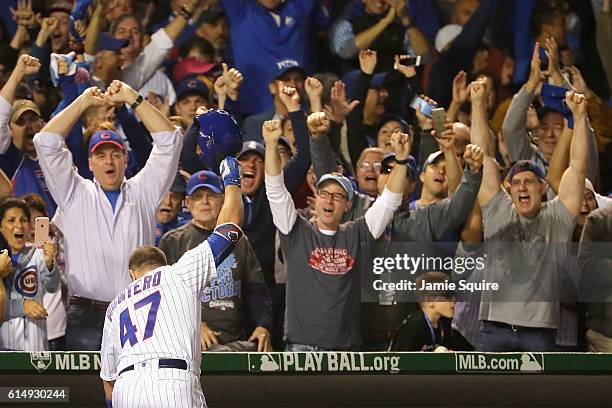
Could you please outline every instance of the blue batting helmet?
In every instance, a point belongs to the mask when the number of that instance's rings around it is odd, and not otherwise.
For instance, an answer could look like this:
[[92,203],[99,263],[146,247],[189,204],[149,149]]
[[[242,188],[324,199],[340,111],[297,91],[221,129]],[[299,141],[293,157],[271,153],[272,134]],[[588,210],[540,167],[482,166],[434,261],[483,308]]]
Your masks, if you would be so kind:
[[228,156],[235,156],[240,150],[242,146],[242,138],[240,128],[236,121],[230,114],[223,110],[213,109],[195,117],[195,123],[199,130],[198,144],[202,152],[200,158],[209,169],[218,172],[218,168],[221,161]]

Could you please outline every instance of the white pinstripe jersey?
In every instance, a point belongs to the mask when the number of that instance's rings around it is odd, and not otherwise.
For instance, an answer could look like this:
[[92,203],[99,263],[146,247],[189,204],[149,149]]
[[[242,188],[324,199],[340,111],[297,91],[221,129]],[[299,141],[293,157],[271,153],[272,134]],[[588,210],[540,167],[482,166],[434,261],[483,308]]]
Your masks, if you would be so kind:
[[199,376],[201,356],[200,340],[201,296],[206,283],[217,273],[209,243],[205,240],[202,244],[184,254],[176,264],[155,269],[131,284],[116,297],[107,308],[102,342],[100,378],[107,381],[115,380],[119,372],[125,367],[155,358],[169,358],[186,360],[189,365],[188,369]]
[[8,298],[5,319],[0,328],[0,347],[13,350],[26,351],[48,351],[46,320],[37,320],[31,319],[24,314],[23,307],[24,300],[33,300],[42,305],[44,294],[56,292],[60,284],[60,275],[57,263],[54,263],[54,270],[49,271],[45,264],[43,250],[28,244],[19,254],[17,262],[14,262],[12,274],[7,278],[7,291]]

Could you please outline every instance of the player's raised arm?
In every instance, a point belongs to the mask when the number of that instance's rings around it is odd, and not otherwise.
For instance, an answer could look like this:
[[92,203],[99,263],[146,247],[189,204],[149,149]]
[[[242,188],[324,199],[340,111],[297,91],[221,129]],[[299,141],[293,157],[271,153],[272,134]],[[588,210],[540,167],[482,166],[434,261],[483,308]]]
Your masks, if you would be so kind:
[[224,202],[218,217],[215,229],[207,240],[210,246],[215,262],[216,267],[222,263],[225,258],[232,252],[236,244],[243,234],[240,226],[242,222],[244,209],[241,195],[240,184],[239,165],[237,160],[232,157],[228,157],[221,162],[220,171],[225,190]]

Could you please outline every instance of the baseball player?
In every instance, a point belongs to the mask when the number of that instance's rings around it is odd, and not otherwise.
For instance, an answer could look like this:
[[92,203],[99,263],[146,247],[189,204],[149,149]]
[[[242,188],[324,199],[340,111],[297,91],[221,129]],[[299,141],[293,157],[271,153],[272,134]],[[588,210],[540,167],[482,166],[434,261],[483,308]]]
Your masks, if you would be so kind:
[[176,264],[169,266],[162,251],[153,247],[139,247],[131,254],[129,262],[130,275],[134,281],[111,302],[106,312],[101,352],[102,364],[100,376],[104,381],[107,405],[118,407],[202,407],[206,405],[200,384],[200,322],[202,293],[207,283],[216,273],[216,268],[232,251],[243,233],[238,225],[242,222],[243,212],[238,164],[235,159],[228,157],[221,164],[221,172],[225,189],[225,200],[217,221],[216,228],[206,241],[183,255]]

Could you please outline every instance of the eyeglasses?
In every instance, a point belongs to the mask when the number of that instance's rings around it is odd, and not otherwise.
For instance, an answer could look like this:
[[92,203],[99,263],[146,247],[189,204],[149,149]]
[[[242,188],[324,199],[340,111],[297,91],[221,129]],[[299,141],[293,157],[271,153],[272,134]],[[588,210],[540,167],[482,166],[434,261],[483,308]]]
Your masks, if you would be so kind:
[[381,162],[374,162],[374,163],[366,161],[362,161],[364,162],[359,163],[358,167],[361,169],[366,170],[373,168],[374,171],[380,171],[382,166]]
[[319,197],[325,200],[329,199],[332,196],[333,200],[339,202],[347,199],[347,196],[343,194],[339,193],[332,193],[328,191],[324,190],[319,190],[318,193]]
[[523,184],[529,187],[534,186],[537,184],[538,184],[538,180],[534,179],[526,179],[524,180],[514,179],[510,182],[511,186],[516,187],[520,186]]

